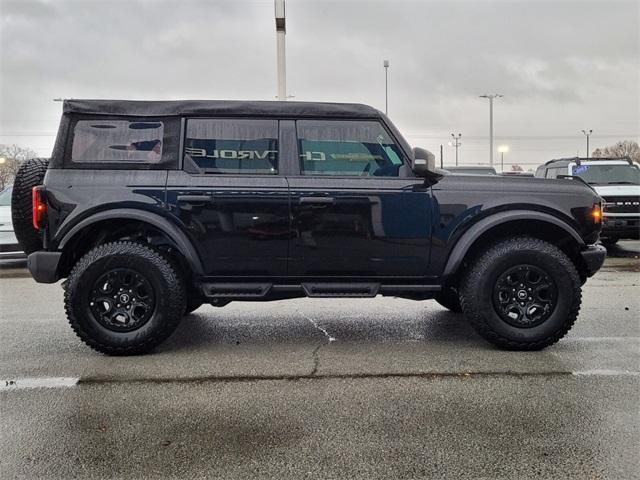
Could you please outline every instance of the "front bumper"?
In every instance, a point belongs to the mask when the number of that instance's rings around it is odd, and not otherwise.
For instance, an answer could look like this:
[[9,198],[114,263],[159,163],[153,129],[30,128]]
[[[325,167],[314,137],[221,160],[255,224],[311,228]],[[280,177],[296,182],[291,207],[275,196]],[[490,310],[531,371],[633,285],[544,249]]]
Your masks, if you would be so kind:
[[628,239],[640,239],[640,217],[607,216],[606,213],[603,218],[601,237]]
[[57,272],[59,263],[62,253],[60,252],[37,251],[31,254],[27,258],[27,265],[30,272],[36,282],[43,283],[56,283],[59,279]]
[[602,266],[605,259],[607,250],[604,246],[600,245],[589,245],[586,249],[580,252],[585,264],[587,272],[587,276],[590,277],[594,275]]

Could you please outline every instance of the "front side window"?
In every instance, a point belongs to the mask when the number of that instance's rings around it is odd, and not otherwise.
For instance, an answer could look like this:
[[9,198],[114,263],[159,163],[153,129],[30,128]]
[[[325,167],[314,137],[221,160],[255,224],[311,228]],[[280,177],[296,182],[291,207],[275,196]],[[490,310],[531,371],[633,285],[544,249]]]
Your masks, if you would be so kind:
[[157,121],[101,120],[78,120],[75,125],[71,156],[73,162],[84,163],[160,163],[162,156],[164,128],[163,122]]
[[184,154],[186,162],[192,162],[202,173],[211,174],[277,174],[278,150],[278,120],[218,119],[189,119],[187,125]]
[[302,175],[370,176],[398,177],[402,163],[402,152],[378,121],[326,121],[298,120],[297,127],[301,171]]

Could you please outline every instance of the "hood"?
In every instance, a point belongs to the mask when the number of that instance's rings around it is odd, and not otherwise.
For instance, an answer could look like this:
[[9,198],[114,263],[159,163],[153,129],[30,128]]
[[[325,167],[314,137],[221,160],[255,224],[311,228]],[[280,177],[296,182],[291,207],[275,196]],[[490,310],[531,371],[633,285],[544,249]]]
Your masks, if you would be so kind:
[[437,184],[433,186],[434,190],[446,189],[446,190],[479,191],[487,191],[497,193],[503,192],[532,193],[582,193],[588,191],[595,195],[596,193],[593,188],[578,180],[566,179],[547,179],[535,177],[526,177],[491,175],[459,175],[445,175]]
[[599,195],[604,197],[627,196],[640,196],[640,185],[593,185],[593,187]]

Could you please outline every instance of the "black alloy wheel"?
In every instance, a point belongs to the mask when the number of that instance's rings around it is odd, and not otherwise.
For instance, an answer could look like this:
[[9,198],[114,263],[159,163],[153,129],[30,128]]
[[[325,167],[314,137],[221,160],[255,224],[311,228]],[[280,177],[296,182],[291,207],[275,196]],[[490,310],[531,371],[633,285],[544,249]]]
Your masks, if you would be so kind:
[[89,312],[103,327],[116,332],[130,332],[142,327],[151,317],[156,307],[155,293],[150,283],[143,275],[136,271],[128,268],[119,268],[107,271],[95,281],[89,295]]
[[535,266],[526,264],[509,268],[499,276],[494,286],[493,297],[494,308],[503,320],[513,326],[523,328],[530,328],[542,324],[551,316],[557,304],[558,292],[555,282],[545,271]]

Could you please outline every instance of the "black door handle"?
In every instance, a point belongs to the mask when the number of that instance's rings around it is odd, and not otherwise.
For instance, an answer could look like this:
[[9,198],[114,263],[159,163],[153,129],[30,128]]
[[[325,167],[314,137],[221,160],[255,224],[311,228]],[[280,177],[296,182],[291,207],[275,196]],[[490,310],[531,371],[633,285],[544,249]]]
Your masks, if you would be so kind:
[[332,197],[301,197],[299,201],[300,204],[316,204],[327,205],[334,204],[336,200]]
[[210,203],[214,200],[212,195],[177,195],[177,203]]

